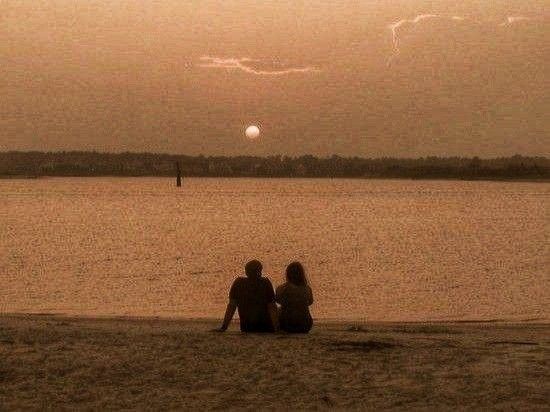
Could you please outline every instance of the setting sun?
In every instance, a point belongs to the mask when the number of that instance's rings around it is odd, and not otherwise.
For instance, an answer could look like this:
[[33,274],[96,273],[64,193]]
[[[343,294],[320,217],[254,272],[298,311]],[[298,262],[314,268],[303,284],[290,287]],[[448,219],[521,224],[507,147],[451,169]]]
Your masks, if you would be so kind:
[[260,130],[257,126],[253,125],[251,125],[247,127],[245,131],[245,134],[248,139],[253,140],[257,139],[260,135]]

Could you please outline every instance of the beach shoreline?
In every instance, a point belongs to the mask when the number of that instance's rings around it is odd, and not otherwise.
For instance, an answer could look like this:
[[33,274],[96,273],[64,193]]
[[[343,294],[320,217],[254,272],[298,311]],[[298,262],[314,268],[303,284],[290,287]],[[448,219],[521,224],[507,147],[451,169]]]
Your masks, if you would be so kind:
[[[322,328],[329,326],[364,326],[381,325],[386,327],[401,325],[483,325],[517,326],[538,325],[546,325],[550,327],[550,319],[543,317],[529,317],[527,318],[497,318],[477,319],[473,318],[459,319],[391,320],[368,320],[341,318],[315,318],[315,325]],[[7,319],[11,318],[18,319],[61,319],[79,321],[111,321],[130,322],[151,321],[184,323],[215,324],[222,323],[221,313],[219,317],[194,317],[162,315],[154,316],[146,314],[142,315],[102,314],[88,314],[57,312],[25,312],[0,312],[0,319]],[[236,314],[232,322],[232,328],[238,330],[240,324]]]
[[182,409],[432,409],[545,409],[550,402],[550,323],[471,322],[319,322],[309,335],[267,334],[241,334],[235,321],[226,333],[213,333],[220,321],[197,319],[118,317],[81,317],[48,315],[0,314],[0,405],[6,409]]

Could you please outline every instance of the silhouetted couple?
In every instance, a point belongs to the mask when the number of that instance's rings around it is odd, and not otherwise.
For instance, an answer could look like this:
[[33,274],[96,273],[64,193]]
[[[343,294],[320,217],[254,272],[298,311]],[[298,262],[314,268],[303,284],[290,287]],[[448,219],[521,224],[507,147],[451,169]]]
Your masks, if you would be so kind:
[[[246,277],[238,277],[232,284],[229,295],[229,301],[220,331],[226,331],[237,309],[240,320],[240,328],[242,332],[274,332],[279,329],[291,333],[307,333],[314,324],[308,308],[313,302],[312,291],[308,284],[304,268],[299,262],[292,262],[286,269],[286,282],[278,287],[275,293],[271,281],[266,277],[262,276],[262,264],[256,260],[252,260],[245,265],[245,271]],[[279,303],[280,309],[276,308]]]

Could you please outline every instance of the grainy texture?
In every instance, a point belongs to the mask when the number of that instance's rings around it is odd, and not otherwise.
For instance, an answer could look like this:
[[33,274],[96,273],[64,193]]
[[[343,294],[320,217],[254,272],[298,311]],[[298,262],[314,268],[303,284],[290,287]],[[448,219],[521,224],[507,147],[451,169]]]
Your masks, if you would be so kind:
[[236,324],[224,334],[209,331],[218,323],[203,321],[144,319],[95,319],[21,315],[0,317],[0,409],[172,409],[176,408],[211,409],[322,409],[326,408],[349,409],[439,409],[444,408],[545,410],[550,404],[550,324],[354,324],[329,323],[316,326],[310,335],[300,336],[278,335],[245,335],[236,331]]
[[[294,154],[410,157],[442,155],[495,157],[522,154],[550,156],[550,100],[547,74],[549,69],[550,4],[549,0],[444,0],[338,1],[252,0],[72,1],[67,8],[67,0],[1,1],[0,52],[2,79],[0,86],[0,150],[83,150],[230,155],[253,155]],[[260,127],[260,137],[252,142],[243,134],[247,126],[254,123]]]
[[548,268],[548,212],[550,208],[550,185],[521,182],[462,182],[385,180],[273,179],[186,179],[182,190],[176,189],[173,179],[151,178],[134,179],[112,178],[56,178],[0,182],[0,313],[52,313],[76,316],[149,316],[193,318],[220,317],[226,307],[229,288],[236,276],[242,275],[246,261],[259,258],[275,287],[284,282],[284,269],[293,259],[304,263],[314,296],[312,315],[319,320],[418,321],[494,320],[517,321],[534,320],[550,322],[550,272]]

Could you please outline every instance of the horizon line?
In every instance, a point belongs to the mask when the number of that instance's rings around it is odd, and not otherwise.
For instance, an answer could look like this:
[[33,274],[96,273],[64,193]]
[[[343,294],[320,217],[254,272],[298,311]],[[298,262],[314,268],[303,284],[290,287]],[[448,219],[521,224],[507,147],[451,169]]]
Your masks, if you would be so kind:
[[197,158],[201,157],[208,158],[242,158],[242,157],[266,159],[272,157],[285,157],[295,159],[305,157],[312,157],[318,159],[342,158],[343,159],[398,159],[402,160],[434,158],[443,159],[470,159],[477,158],[481,160],[520,158],[535,158],[550,159],[550,157],[543,155],[530,155],[517,153],[509,155],[504,155],[489,157],[484,157],[476,155],[425,155],[412,157],[385,155],[371,156],[371,157],[360,155],[343,155],[334,153],[329,155],[316,155],[308,153],[304,154],[287,154],[277,153],[266,155],[240,154],[234,155],[198,154],[189,154],[162,152],[132,151],[109,151],[87,150],[53,150],[49,151],[45,150],[0,150],[0,154],[88,154],[111,155],[121,155],[125,154],[138,155],[175,156]]

